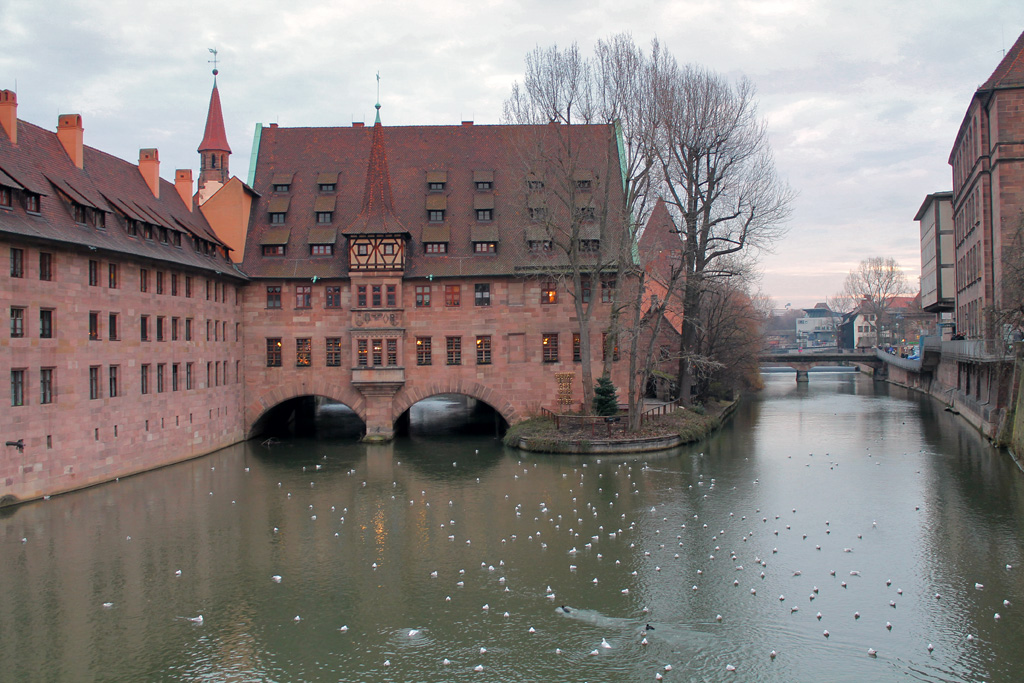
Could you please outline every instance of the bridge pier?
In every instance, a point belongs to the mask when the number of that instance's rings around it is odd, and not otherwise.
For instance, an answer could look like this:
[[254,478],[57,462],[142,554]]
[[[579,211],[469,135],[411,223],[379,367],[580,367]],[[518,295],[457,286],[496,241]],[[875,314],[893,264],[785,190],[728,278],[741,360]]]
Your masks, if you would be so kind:
[[809,375],[807,369],[796,368],[796,380],[797,384],[809,382]]

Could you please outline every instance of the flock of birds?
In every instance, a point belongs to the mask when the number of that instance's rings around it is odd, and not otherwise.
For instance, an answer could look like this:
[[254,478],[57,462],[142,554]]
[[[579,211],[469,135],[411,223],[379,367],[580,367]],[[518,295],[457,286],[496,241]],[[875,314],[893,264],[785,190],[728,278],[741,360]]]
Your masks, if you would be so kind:
[[[556,656],[597,657],[621,647],[650,649],[657,642],[657,657],[676,656],[675,662],[656,663],[656,681],[686,663],[680,652],[690,631],[715,634],[715,627],[749,619],[814,619],[825,642],[836,635],[848,643],[872,641],[862,650],[873,659],[884,650],[884,634],[900,628],[904,592],[897,582],[856,565],[857,556],[878,529],[878,520],[859,532],[838,529],[827,519],[804,519],[795,507],[777,513],[744,508],[726,512],[709,504],[722,489],[716,478],[698,473],[708,467],[694,466],[691,472],[658,471],[639,458],[606,462],[596,459],[588,462],[574,461],[559,465],[562,486],[554,499],[530,486],[516,487],[517,480],[526,484],[538,467],[538,461],[516,462],[503,501],[495,501],[489,514],[510,516],[500,527],[515,530],[502,536],[498,548],[525,541],[530,549],[509,553],[516,560],[482,559],[476,588],[494,590],[493,598],[478,608],[483,615],[498,613],[508,621],[516,609],[537,613],[536,605],[546,605],[556,617],[580,618],[579,627],[594,633],[593,648],[553,649]],[[433,500],[424,488],[407,505],[427,509],[439,541],[450,543],[452,556],[469,559],[474,538],[461,536],[461,500]],[[331,519],[330,534],[342,534],[352,499],[329,506],[308,503],[302,494],[287,491],[298,482],[298,475],[288,486],[276,485],[285,500],[304,507],[310,523]],[[565,553],[561,587],[515,584],[528,573],[514,563],[529,563],[537,553]],[[642,605],[652,581],[676,582],[675,606],[686,603],[693,613],[669,615],[661,604]],[[447,585],[445,604],[475,576],[464,569],[432,568],[428,578]],[[871,604],[845,613],[819,606],[856,585],[861,596],[870,595]],[[320,472],[337,476],[326,460],[301,469],[314,490]],[[566,624],[529,623],[528,635],[556,637]],[[769,662],[784,659],[792,641],[781,637],[779,644],[762,655]],[[460,664],[480,673],[486,670],[487,643],[476,650],[477,660]],[[644,480],[651,476],[683,484],[674,491],[664,491]],[[727,591],[735,591],[714,611],[698,597],[707,592],[719,599]],[[817,569],[822,563],[807,557],[844,558],[825,574]],[[199,628],[211,622],[202,613],[178,618]],[[423,638],[428,629],[418,626],[401,631],[407,639]],[[1005,598],[992,619],[998,623],[1013,605]],[[398,481],[391,482],[395,503],[405,505]],[[346,488],[355,497],[368,485],[365,479]],[[755,499],[733,487],[730,502]],[[402,653],[397,647],[380,662],[386,668]],[[274,573],[267,580],[273,584],[288,584],[289,577]],[[724,670],[735,673],[745,662],[725,662]],[[620,601],[609,596],[608,582],[614,582]],[[920,648],[930,654],[936,649],[932,642],[922,642]],[[603,616],[600,608],[621,610],[618,616]],[[343,475],[358,479],[361,472],[349,468]],[[374,573],[383,567],[375,561],[365,569]],[[977,641],[973,633],[962,634],[968,644]],[[350,626],[342,623],[336,632],[347,635]],[[880,617],[880,604],[888,604],[886,617]],[[597,643],[598,628],[610,629]],[[590,596],[585,585],[604,591]],[[442,666],[452,666],[452,657],[444,656]],[[972,589],[984,593],[986,587],[979,582]],[[789,587],[777,596],[770,588]],[[816,570],[804,572],[802,561]],[[482,539],[492,549],[495,539]],[[273,526],[271,534],[285,533]],[[934,601],[946,599],[937,592]],[[112,610],[112,601],[101,606]]]

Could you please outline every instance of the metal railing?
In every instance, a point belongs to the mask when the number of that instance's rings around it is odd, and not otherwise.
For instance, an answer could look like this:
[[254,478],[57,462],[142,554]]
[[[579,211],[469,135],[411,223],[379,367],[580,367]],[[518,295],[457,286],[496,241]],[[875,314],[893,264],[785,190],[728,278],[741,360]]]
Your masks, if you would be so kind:
[[679,399],[671,402],[657,405],[642,411],[640,415],[640,423],[641,427],[645,422],[656,416],[666,415],[674,412],[679,406]]
[[1013,357],[1014,353],[1011,343],[1000,339],[978,339],[976,340],[954,340],[941,342],[941,353],[943,357],[957,361],[980,362],[1001,362],[1009,360]]
[[[609,437],[615,432],[625,432],[628,425],[628,413],[609,417],[601,416],[591,416],[572,414],[560,414],[543,407],[539,410],[542,417],[546,417],[554,422],[556,430],[569,429],[575,429],[587,432],[593,437],[600,432],[605,434]],[[640,424],[642,425],[655,417],[670,414],[679,408],[679,399],[671,402],[655,405],[643,410],[640,414]]]

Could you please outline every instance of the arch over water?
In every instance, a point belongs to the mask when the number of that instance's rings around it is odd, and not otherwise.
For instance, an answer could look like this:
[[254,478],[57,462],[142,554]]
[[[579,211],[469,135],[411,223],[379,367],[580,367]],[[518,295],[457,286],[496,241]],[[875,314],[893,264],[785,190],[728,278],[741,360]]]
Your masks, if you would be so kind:
[[396,421],[415,404],[425,399],[444,394],[459,394],[471,397],[489,405],[509,425],[514,424],[522,419],[519,412],[509,398],[502,392],[477,382],[457,380],[442,380],[419,387],[405,387],[396,394],[392,403],[392,421]]
[[352,410],[365,424],[366,420],[366,408],[363,395],[349,385],[339,385],[328,381],[322,377],[312,377],[308,380],[288,382],[279,385],[262,387],[256,397],[249,400],[245,408],[245,428],[246,438],[252,438],[257,435],[255,429],[268,414],[282,404],[295,399],[320,396],[343,404]]

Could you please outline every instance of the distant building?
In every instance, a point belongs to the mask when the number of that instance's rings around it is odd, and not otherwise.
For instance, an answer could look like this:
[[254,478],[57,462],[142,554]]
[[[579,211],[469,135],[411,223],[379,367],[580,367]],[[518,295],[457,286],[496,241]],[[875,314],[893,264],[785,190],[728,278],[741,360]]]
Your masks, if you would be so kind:
[[946,323],[946,328],[952,328],[956,296],[956,278],[955,267],[956,261],[952,212],[953,192],[936,192],[926,196],[915,217],[920,227],[921,263],[921,304],[924,311],[938,315],[941,322]]
[[802,346],[809,347],[835,346],[837,342],[836,331],[837,315],[831,311],[826,303],[818,303],[812,308],[803,308],[803,316],[796,319],[795,328],[797,342]]
[[948,160],[952,167],[953,181],[952,208],[956,264],[955,302],[956,331],[967,338],[992,338],[990,310],[1019,304],[1005,300],[1002,286],[1004,259],[1008,256],[1021,257],[1010,253],[1019,228],[1024,201],[1024,69],[1024,34],[1020,35],[986,82],[976,90],[966,111]]

